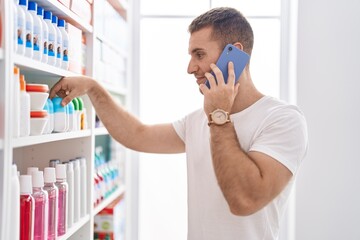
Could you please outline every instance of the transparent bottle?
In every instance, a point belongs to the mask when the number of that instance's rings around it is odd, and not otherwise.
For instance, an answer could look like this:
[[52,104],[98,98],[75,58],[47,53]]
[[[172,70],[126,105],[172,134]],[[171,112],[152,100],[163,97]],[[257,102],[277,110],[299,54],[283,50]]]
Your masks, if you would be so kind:
[[56,54],[55,52],[56,57],[56,61],[55,66],[60,68],[62,64],[62,35],[58,27],[58,17],[54,15],[52,15],[52,23],[56,32],[56,45],[55,43],[56,49],[55,47]]
[[37,13],[37,3],[33,2],[34,1],[29,1],[28,6],[28,12],[32,15],[33,19],[33,59],[41,61],[42,55],[42,51],[41,53],[40,48],[42,40],[42,33],[43,35],[42,26],[42,22],[38,16]]
[[55,168],[47,167],[45,168],[44,169],[44,180],[45,184],[44,186],[44,190],[46,190],[48,194],[49,203],[48,212],[48,240],[55,240],[57,237],[57,228],[58,222],[57,224],[58,216],[58,189],[55,184],[56,180],[55,173]]
[[16,35],[17,33],[17,53],[21,55],[24,55],[25,53],[25,36],[26,28],[25,30],[26,24],[26,20],[25,13],[24,9],[17,4],[16,6],[17,22]]
[[44,180],[43,171],[32,171],[31,175],[32,175],[33,192],[32,195],[34,199],[35,203],[35,211],[34,232],[34,240],[46,240],[48,235],[48,192],[43,189],[44,185]]
[[69,39],[67,31],[65,29],[65,20],[61,19],[59,19],[58,22],[58,27],[61,33],[62,37],[62,61],[61,68],[68,70],[69,66],[68,52],[69,46]]
[[10,229],[7,229],[7,234],[6,239],[19,239],[20,227],[20,186],[19,179],[17,173],[17,166],[13,163],[11,170],[11,198],[10,205],[9,209],[11,209],[10,222]]
[[66,165],[64,164],[56,164],[56,181],[55,185],[57,186],[59,191],[58,208],[58,227],[57,225],[58,236],[62,236],[66,233],[67,229],[67,214],[68,208],[67,210],[68,204],[68,184],[66,181]]
[[44,11],[42,7],[38,6],[37,9],[37,14],[41,21],[42,27],[42,38],[40,43],[40,47],[42,55],[41,61],[45,63],[49,62],[48,61],[48,38],[49,32],[48,27],[44,19]]
[[48,11],[44,11],[44,21],[46,22],[48,29],[48,40],[47,45],[48,59],[47,63],[51,65],[55,66],[56,62],[55,48],[56,40],[56,31],[52,23],[52,12]]
[[25,56],[32,58],[33,56],[33,18],[31,14],[27,10],[27,0],[20,0],[19,3],[20,7],[22,7],[25,13],[26,24],[25,25]]
[[32,194],[32,179],[30,175],[21,175],[20,178],[20,240],[32,240],[33,238],[34,226],[34,214],[35,204],[34,199],[31,194]]
[[68,188],[68,204],[67,223],[69,228],[72,227],[72,226],[74,222],[74,176],[73,163],[71,162],[67,162],[66,164]]

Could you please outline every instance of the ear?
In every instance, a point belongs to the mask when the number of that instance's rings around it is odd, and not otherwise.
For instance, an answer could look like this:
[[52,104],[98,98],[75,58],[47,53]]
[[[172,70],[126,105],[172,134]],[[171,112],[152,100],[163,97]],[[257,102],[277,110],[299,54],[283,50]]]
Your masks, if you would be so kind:
[[244,49],[243,45],[239,42],[235,42],[233,45],[241,50],[245,50]]

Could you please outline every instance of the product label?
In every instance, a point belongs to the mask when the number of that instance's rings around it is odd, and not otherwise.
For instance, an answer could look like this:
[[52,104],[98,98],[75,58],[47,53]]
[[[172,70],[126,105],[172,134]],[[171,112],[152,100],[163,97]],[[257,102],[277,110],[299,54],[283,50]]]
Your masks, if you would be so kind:
[[48,46],[48,56],[54,57],[55,55],[55,49],[54,51],[55,45],[54,47],[55,35],[53,33],[49,33]]
[[24,19],[22,17],[18,17],[17,33],[18,41],[18,45],[23,45],[24,43],[24,37],[25,33],[24,24],[23,25]]
[[43,31],[43,43],[44,47],[43,54],[47,55],[48,53],[48,45],[47,47],[48,41],[48,33],[47,31]]
[[61,36],[57,38],[57,53],[56,57],[61,59],[61,53],[62,49],[61,51],[62,44],[62,40]]
[[32,37],[32,25],[30,21],[26,21],[26,48],[33,48]]
[[63,43],[63,61],[68,61],[68,40],[64,40]]
[[40,50],[40,46],[39,46],[41,38],[40,31],[40,30],[39,26],[34,26],[33,41],[34,45],[33,47],[34,51],[38,51]]

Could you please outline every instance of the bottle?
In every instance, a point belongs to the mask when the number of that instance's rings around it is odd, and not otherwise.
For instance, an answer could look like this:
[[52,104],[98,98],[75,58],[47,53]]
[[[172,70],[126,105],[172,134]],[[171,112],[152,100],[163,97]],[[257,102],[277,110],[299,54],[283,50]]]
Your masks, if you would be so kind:
[[55,46],[56,54],[56,61],[55,66],[60,68],[62,64],[62,35],[58,27],[57,28],[58,22],[58,17],[54,15],[52,15],[52,23],[56,32],[56,42]]
[[68,110],[68,132],[75,131],[75,126],[77,121],[76,120],[76,116],[74,112],[74,105],[72,101],[67,104]]
[[14,18],[14,22],[13,35],[14,51],[15,52],[17,52],[17,41],[18,35],[17,30],[18,24],[17,20],[18,16],[17,11],[17,7],[14,1],[12,7],[13,8]]
[[18,138],[20,135],[20,70],[19,68],[15,66],[14,69],[14,82],[13,101],[14,104],[13,109],[13,120],[12,118],[13,126],[13,136],[14,138]]
[[16,30],[17,36],[17,53],[21,55],[24,55],[25,53],[25,36],[26,28],[25,30],[26,23],[26,19],[24,10],[20,5],[16,5],[16,7],[17,13],[16,11],[17,17],[17,26]]
[[48,61],[48,38],[49,32],[48,27],[44,19],[44,11],[42,7],[38,6],[37,9],[37,14],[41,22],[42,26],[42,38],[40,42],[40,50],[42,54],[41,61],[45,63],[49,62]]
[[34,199],[31,194],[32,194],[32,180],[30,175],[21,175],[20,178],[20,240],[31,240],[33,239],[34,227],[34,212],[35,204]]
[[74,168],[74,223],[78,222],[80,218],[80,201],[81,185],[80,178],[81,180],[80,171],[80,163],[78,159],[73,159],[71,160],[70,160],[74,165],[73,164]]
[[87,179],[86,160],[83,156],[79,159],[80,163],[80,167],[81,183],[81,203],[80,218],[85,217],[85,216],[87,212],[87,190],[86,192],[87,186]]
[[48,192],[43,189],[44,185],[44,181],[43,172],[41,171],[33,171],[31,175],[32,175],[32,179],[33,191],[32,195],[34,199],[35,203],[35,211],[34,232],[34,240],[46,240],[48,235]]
[[80,130],[80,118],[79,114],[80,116],[79,109],[79,103],[77,98],[74,98],[72,101],[72,102],[74,106],[74,114],[73,112],[75,120],[74,121],[76,122],[73,129],[75,130],[73,131],[77,131]]
[[26,84],[24,75],[20,75],[20,124],[20,137],[30,136],[30,96],[26,91]]
[[31,175],[32,177],[32,173],[35,172],[39,171],[38,167],[28,167],[27,170],[27,175]]
[[42,56],[42,52],[40,50],[40,45],[42,41],[42,23],[40,19],[37,14],[37,3],[33,2],[34,1],[29,1],[28,6],[28,10],[31,15],[32,15],[33,19],[33,59],[41,61]]
[[25,56],[32,58],[33,56],[33,23],[34,21],[32,16],[27,10],[27,0],[20,0],[19,3],[19,4],[23,9],[25,13],[26,24],[25,25]]
[[67,31],[65,29],[65,20],[61,19],[59,19],[58,22],[58,27],[61,33],[62,37],[62,61],[61,68],[67,70],[69,69],[68,48],[69,50],[69,39]]
[[66,165],[64,164],[56,164],[56,181],[55,185],[57,186],[59,191],[58,208],[58,224],[57,228],[58,234],[57,236],[61,236],[65,234],[67,230],[67,214],[68,208],[67,210],[68,202],[68,184],[66,181]]
[[62,98],[58,97],[55,97],[52,99],[54,111],[54,132],[65,132],[67,128],[67,119],[66,108],[61,105]]
[[47,98],[49,113],[48,111],[49,117],[49,132],[47,133],[52,133],[54,129],[54,110],[52,100],[48,98],[48,100]]
[[44,19],[47,25],[48,29],[48,40],[47,45],[48,59],[47,63],[51,65],[55,66],[56,62],[55,47],[57,35],[56,37],[56,31],[52,23],[52,12],[48,11],[44,11]]
[[[56,169],[56,165],[58,164],[62,164],[61,163],[60,159],[53,159],[49,161],[49,167],[52,167]],[[57,178],[57,175],[56,176]]]
[[78,97],[79,107],[80,123],[80,130],[88,129],[87,128],[87,124],[86,109],[84,105],[84,103],[82,99],[83,98]]
[[68,186],[68,204],[67,223],[69,228],[72,227],[72,226],[74,222],[74,176],[73,163],[71,162],[67,162],[66,165],[66,170]]
[[11,196],[9,209],[11,209],[11,213],[9,221],[10,221],[10,229],[8,229],[7,233],[7,237],[4,239],[19,239],[20,235],[19,236],[20,230],[20,187],[19,178],[17,174],[17,166],[13,163],[11,170]]
[[57,224],[58,216],[58,189],[55,185],[56,178],[55,177],[55,168],[47,167],[45,168],[44,169],[44,181],[45,183],[44,190],[46,190],[48,194],[49,203],[48,212],[48,236],[47,240],[55,240],[57,237],[57,230],[58,222]]

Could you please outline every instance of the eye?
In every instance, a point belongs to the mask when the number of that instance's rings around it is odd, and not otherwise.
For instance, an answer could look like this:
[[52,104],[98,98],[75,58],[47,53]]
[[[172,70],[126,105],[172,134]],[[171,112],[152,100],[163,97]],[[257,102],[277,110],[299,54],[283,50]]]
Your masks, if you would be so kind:
[[196,58],[201,59],[203,58],[205,54],[201,52],[198,52],[195,54]]

